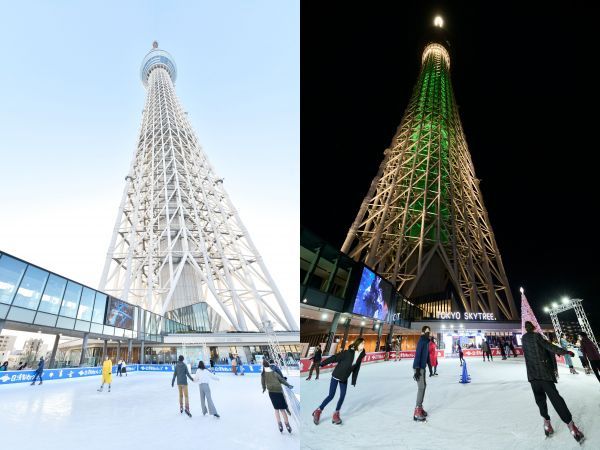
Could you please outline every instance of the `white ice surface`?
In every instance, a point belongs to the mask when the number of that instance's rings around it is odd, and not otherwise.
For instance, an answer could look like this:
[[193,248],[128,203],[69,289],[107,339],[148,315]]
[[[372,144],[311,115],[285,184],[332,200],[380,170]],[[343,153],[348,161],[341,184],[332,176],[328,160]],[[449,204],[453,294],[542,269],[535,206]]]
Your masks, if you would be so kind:
[[559,367],[560,378],[557,388],[572,413],[575,422],[586,436],[584,444],[580,447],[548,401],[549,412],[555,432],[553,437],[546,439],[543,430],[543,422],[527,379],[523,357],[503,361],[499,358],[484,363],[478,358],[467,358],[471,383],[464,385],[458,383],[461,368],[458,359],[439,358],[438,377],[427,377],[427,387],[423,407],[430,414],[426,423],[415,423],[412,417],[415,406],[417,387],[413,378],[412,359],[395,362],[368,364],[361,367],[356,387],[349,384],[345,401],[341,409],[342,425],[333,425],[331,419],[340,392],[325,408],[318,426],[313,425],[311,413],[328,394],[331,373],[322,373],[318,381],[302,381],[302,449],[413,449],[442,450],[501,449],[505,450],[536,449],[600,449],[600,384],[594,375],[570,375],[567,367]]
[[[217,374],[221,381],[211,381],[212,399],[221,418],[202,415],[198,384],[189,382],[191,418],[179,413],[178,394],[177,387],[171,388],[172,373],[132,373],[125,377],[114,377],[111,392],[97,392],[101,377],[88,377],[69,380],[50,381],[34,386],[24,383],[0,387],[0,441],[2,448],[12,448],[49,450],[66,448],[88,450],[112,448],[142,450],[165,448],[196,449],[202,448],[223,449],[298,449],[300,445],[299,429],[291,419],[292,435],[284,429],[283,435],[279,432],[268,393],[263,394],[259,375],[234,376],[230,374]],[[287,380],[299,391],[299,378],[291,377]]]

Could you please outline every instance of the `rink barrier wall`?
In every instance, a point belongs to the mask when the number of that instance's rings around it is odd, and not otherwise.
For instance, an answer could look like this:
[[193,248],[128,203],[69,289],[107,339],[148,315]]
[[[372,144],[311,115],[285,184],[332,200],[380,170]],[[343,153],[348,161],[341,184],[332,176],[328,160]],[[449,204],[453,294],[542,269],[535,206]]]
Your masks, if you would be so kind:
[[[93,376],[101,376],[102,371],[102,367],[84,367],[76,368],[47,369],[43,370],[43,381],[47,381],[60,380]],[[0,386],[11,384],[30,382],[34,379],[36,370],[21,370],[19,371],[6,371],[0,372]],[[170,364],[132,364],[125,367],[127,372],[174,372],[174,365]],[[261,365],[248,365],[244,364],[244,373],[259,373],[263,370]],[[215,373],[232,373],[231,365],[216,365],[213,369]],[[117,366],[113,365],[112,372],[114,376],[117,371]],[[238,373],[240,373],[239,366],[238,367]]]
[[[366,364],[378,362],[385,362],[385,356],[386,352],[374,352],[366,354],[361,364]],[[483,357],[483,351],[480,349],[465,349],[463,352],[463,357]],[[308,358],[302,358],[300,362],[301,374],[309,371],[312,361]],[[400,351],[400,358],[405,359],[414,359],[416,352],[415,350],[410,350],[408,351]],[[437,357],[440,358],[446,357],[445,350],[441,349],[437,349]],[[391,350],[389,353],[388,361],[393,361],[397,352]],[[497,348],[492,348],[492,356],[501,356],[500,350]],[[321,370],[325,370],[333,368],[337,364],[333,363],[322,367]],[[519,355],[523,355],[522,347],[515,347],[515,352]],[[458,357],[458,353],[452,353],[452,357]],[[323,356],[324,360],[329,356]]]

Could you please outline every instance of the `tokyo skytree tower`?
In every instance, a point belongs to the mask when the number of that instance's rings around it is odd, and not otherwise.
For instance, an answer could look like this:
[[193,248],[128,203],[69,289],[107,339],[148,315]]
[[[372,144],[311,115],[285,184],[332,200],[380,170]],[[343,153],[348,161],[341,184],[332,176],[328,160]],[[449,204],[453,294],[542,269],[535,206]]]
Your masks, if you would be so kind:
[[342,251],[372,267],[383,276],[392,281],[405,297],[424,300],[436,294],[438,300],[449,292],[454,292],[455,304],[468,312],[494,313],[495,318],[518,319],[518,314],[484,203],[461,123],[451,83],[449,45],[442,27],[443,21],[438,17],[422,54],[421,70],[410,101],[390,147],[384,153],[384,158],[344,242]]
[[140,77],[148,92],[136,151],[126,181],[99,288],[116,297],[160,314],[205,302],[211,331],[230,329],[240,331],[263,330],[265,322],[270,322],[285,330],[298,330],[298,326],[250,238],[223,186],[223,180],[216,175],[201,147],[175,92],[176,66],[172,56],[154,42],[152,49],[142,61]]

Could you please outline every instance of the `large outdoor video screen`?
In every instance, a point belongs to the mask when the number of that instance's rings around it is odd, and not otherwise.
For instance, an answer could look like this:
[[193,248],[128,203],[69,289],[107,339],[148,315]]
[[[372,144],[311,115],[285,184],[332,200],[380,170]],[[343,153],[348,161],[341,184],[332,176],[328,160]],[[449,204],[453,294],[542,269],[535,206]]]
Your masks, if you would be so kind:
[[109,297],[109,300],[106,317],[105,324],[111,326],[133,330],[134,320],[134,306],[113,297]]
[[387,319],[389,307],[392,295],[392,286],[368,268],[364,267],[362,273],[360,283],[353,307],[352,313],[362,315],[366,317],[377,319],[383,321]]

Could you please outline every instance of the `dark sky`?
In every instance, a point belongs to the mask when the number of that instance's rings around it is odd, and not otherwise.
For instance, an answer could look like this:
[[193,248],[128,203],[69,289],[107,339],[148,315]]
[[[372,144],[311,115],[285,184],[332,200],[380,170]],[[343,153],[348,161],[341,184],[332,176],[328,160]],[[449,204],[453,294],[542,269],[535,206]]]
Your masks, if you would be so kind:
[[491,222],[519,309],[520,305],[518,289],[522,284],[539,320],[550,323],[542,307],[564,295],[582,299],[597,335],[600,330],[600,309],[598,299],[598,226],[596,222],[600,176],[596,162],[600,127],[600,77],[596,68],[600,54],[600,36],[596,10],[561,2],[561,8],[544,4],[523,6],[524,2],[376,2],[301,2],[301,223],[339,248],[401,119],[420,70],[421,40],[437,12],[442,15],[451,38],[452,81],[464,129]]

